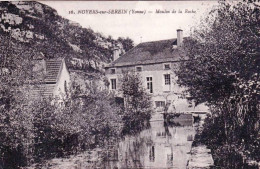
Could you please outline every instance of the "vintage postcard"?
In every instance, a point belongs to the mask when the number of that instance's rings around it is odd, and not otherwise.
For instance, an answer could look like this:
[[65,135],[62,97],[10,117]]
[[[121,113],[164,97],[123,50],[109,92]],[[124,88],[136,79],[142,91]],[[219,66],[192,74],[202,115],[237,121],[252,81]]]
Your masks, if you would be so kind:
[[211,169],[215,168],[232,169],[258,169],[260,165],[260,119],[260,57],[259,52],[260,36],[260,4],[256,1],[231,2],[217,1],[1,1],[0,6],[0,169],[32,168],[55,169],[97,169]]

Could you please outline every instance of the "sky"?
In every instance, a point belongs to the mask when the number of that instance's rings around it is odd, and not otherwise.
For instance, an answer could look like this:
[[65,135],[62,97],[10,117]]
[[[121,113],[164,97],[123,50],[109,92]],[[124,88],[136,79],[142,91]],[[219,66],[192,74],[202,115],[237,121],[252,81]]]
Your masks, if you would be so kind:
[[[141,42],[153,41],[167,39],[176,38],[177,34],[176,29],[182,29],[184,36],[189,36],[190,30],[197,26],[201,18],[205,17],[208,11],[213,7],[217,5],[217,1],[123,1],[69,1],[42,1],[41,3],[45,4],[57,10],[58,14],[65,18],[80,24],[82,27],[94,29],[92,31],[98,32],[107,37],[111,36],[116,39],[119,37],[128,37],[134,40],[135,45]],[[171,13],[156,13],[156,10],[164,11],[168,11]],[[108,13],[97,14],[96,11],[107,11]],[[120,14],[113,14],[109,13],[114,11],[123,12]],[[89,13],[91,9],[93,13]],[[182,10],[182,14],[178,12]],[[187,13],[184,11],[190,11]]]

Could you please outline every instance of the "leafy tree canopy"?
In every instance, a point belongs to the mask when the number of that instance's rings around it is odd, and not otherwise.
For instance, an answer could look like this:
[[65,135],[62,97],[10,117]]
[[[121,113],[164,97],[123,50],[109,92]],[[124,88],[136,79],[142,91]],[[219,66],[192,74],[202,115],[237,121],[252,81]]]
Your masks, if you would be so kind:
[[125,51],[126,52],[132,48],[134,47],[134,45],[133,40],[127,37],[127,38],[120,37],[116,40],[121,43],[122,43],[123,47]]
[[259,39],[260,27],[259,6],[253,3],[237,2],[235,4],[231,4],[224,2],[220,2],[219,6],[215,9],[212,9],[207,17],[192,33],[191,37],[184,41],[184,48],[187,53],[187,57],[189,61],[183,62],[177,74],[179,77],[179,82],[180,84],[188,87],[188,91],[198,103],[203,102],[215,103],[223,101],[223,98],[228,97],[236,91],[236,84],[248,82],[251,79],[259,79],[260,62],[259,51],[260,37]]
[[[259,132],[260,82],[260,54],[259,50],[260,38],[260,18],[259,12],[260,6],[252,2],[234,2],[231,4],[227,2],[220,2],[216,8],[211,10],[209,14],[194,31],[191,36],[184,41],[184,49],[186,53],[186,57],[182,63],[176,73],[179,78],[178,83],[187,87],[187,91],[197,103],[207,102],[211,109],[213,115],[212,120],[207,122],[208,124],[204,126],[206,134],[210,136],[209,140],[213,141],[213,145],[220,144],[225,144],[236,151],[250,152],[251,156],[253,155],[255,159],[259,158],[260,133]],[[224,139],[220,140],[216,137],[219,135]],[[217,131],[213,135],[211,131]],[[217,143],[213,140],[217,138]]]

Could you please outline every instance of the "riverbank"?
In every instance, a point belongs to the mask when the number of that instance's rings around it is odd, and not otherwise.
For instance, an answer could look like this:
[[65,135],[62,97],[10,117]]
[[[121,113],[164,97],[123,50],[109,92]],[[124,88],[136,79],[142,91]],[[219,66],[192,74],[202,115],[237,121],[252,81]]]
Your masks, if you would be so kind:
[[187,169],[210,169],[214,167],[214,163],[211,151],[206,145],[201,142],[201,134],[203,130],[204,119],[201,119],[197,125],[197,132],[195,136],[195,138],[192,144],[191,152],[191,155],[188,162],[187,163]]
[[35,164],[29,167],[26,167],[26,169],[44,168],[45,169],[70,169],[75,168],[73,169],[90,168],[99,168],[97,167],[101,165],[102,150],[98,148],[95,149],[83,152],[77,155],[72,155],[65,158],[56,158],[52,159],[40,164]]
[[[224,137],[223,136],[219,134],[218,126],[212,126],[212,123],[208,123],[210,118],[207,118],[203,123],[205,122],[204,127],[198,127],[198,130],[194,141],[192,146],[192,150],[195,149],[195,151],[190,151],[192,152],[190,153],[195,152],[195,156],[191,156],[191,161],[200,161],[196,158],[196,154],[200,155],[200,153],[204,153],[208,151],[205,151],[207,150],[198,152],[196,147],[201,147],[199,146],[203,145],[212,151],[209,151],[212,158],[214,162],[214,167],[212,166],[208,166],[208,168],[222,168],[243,169],[256,169],[260,168],[260,162],[252,158],[247,154],[244,153],[243,149],[243,145],[238,145],[234,144],[228,145],[223,142]],[[196,168],[196,164],[195,166],[193,162],[192,165],[190,163],[190,168]]]

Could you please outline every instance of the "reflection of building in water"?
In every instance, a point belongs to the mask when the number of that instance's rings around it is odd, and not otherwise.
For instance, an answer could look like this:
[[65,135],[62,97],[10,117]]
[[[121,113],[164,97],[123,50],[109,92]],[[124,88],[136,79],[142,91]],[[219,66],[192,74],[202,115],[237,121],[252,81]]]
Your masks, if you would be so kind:
[[155,158],[154,150],[154,146],[149,147],[150,150],[149,151],[149,160],[152,162],[154,162]]
[[119,168],[138,168],[142,167],[149,168],[174,168],[178,169],[185,168],[188,160],[189,156],[188,152],[190,152],[192,141],[195,134],[195,130],[192,126],[178,127],[165,127],[162,121],[158,122],[151,122],[151,128],[147,130],[142,131],[139,135],[126,137],[123,141],[119,143],[118,152],[118,161],[111,161],[107,168],[114,168],[115,166]]
[[116,161],[111,161],[111,160],[106,164],[106,168],[116,168],[114,167],[121,168],[139,168],[144,166],[144,157],[148,156],[147,147],[152,145],[153,144],[150,136],[150,130],[146,130],[142,132],[140,136],[129,136],[119,143],[118,148],[118,160]]
[[163,122],[158,122],[154,123],[151,123],[152,136],[153,144],[152,146],[148,146],[149,155],[145,157],[144,166],[152,168],[160,167],[161,168],[185,168],[188,159],[188,155],[187,154],[190,150],[192,142],[189,141],[191,136],[192,137],[195,133],[195,131],[192,126],[178,127],[171,127],[163,126]]

